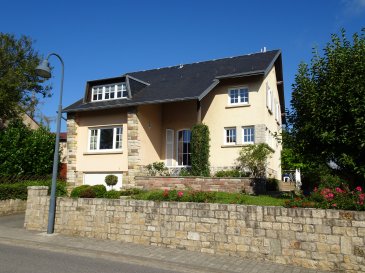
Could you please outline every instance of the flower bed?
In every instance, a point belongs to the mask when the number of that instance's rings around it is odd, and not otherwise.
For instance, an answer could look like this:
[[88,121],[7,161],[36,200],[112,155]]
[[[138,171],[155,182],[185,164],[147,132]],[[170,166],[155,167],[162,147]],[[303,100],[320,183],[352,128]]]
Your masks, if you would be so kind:
[[360,186],[357,186],[354,190],[350,190],[345,184],[341,184],[343,185],[337,187],[331,188],[326,187],[318,189],[316,187],[313,191],[308,197],[297,197],[286,202],[284,206],[293,208],[298,207],[310,207],[326,209],[335,209],[348,210],[365,211],[365,194]]

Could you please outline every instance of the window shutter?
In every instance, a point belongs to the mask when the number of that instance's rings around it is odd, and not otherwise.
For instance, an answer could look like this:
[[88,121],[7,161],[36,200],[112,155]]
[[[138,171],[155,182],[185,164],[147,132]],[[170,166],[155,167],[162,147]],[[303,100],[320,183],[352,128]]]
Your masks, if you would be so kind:
[[174,136],[174,130],[170,129],[166,129],[166,166],[172,166],[173,164],[173,160]]

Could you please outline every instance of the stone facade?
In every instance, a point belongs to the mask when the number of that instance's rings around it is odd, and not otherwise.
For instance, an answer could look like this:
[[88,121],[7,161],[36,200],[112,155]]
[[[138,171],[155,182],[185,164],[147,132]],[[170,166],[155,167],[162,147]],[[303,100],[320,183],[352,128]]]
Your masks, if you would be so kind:
[[140,162],[140,137],[138,133],[138,129],[139,123],[137,113],[137,108],[129,108],[127,115],[127,130],[128,162],[128,179],[127,179],[129,186],[134,186],[134,177],[140,173],[140,167],[141,169]]
[[145,189],[149,190],[154,189],[185,190],[191,188],[198,191],[215,191],[237,193],[243,192],[251,194],[257,193],[261,193],[265,192],[266,185],[264,181],[257,180],[248,178],[217,178],[195,177],[162,177],[140,176],[136,176],[135,179],[135,186]]
[[[84,199],[58,198],[55,222],[55,232],[65,234],[113,240],[217,254],[245,257],[323,270],[344,272],[348,273],[365,272],[365,212],[275,207],[195,203],[160,202],[129,200]],[[49,198],[44,187],[29,187],[25,226],[28,230],[46,231]]]
[[15,199],[11,199],[9,200],[0,200],[0,216],[15,214],[21,213],[25,212],[26,208],[26,200]]
[[258,124],[256,125],[255,126],[255,143],[266,143],[266,132],[267,128],[265,124]]
[[77,118],[76,114],[72,114],[68,113],[67,120],[67,176],[68,188],[71,189],[77,186],[83,185],[82,184],[82,172],[77,172],[76,167],[77,142],[77,122],[76,118]]

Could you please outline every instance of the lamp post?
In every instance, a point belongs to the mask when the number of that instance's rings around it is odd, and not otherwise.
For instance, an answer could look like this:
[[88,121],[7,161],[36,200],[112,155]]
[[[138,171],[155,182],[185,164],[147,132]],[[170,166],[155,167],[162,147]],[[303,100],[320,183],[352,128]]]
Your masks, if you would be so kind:
[[51,55],[56,56],[60,61],[62,65],[61,82],[60,94],[57,117],[56,141],[55,145],[53,167],[52,180],[49,211],[48,217],[48,221],[47,234],[52,234],[54,231],[54,227],[56,200],[56,187],[58,168],[59,146],[60,132],[60,128],[62,113],[62,96],[63,92],[64,72],[64,63],[62,59],[58,54],[54,53],[50,53],[45,60],[43,60],[41,64],[37,66],[35,70],[38,76],[48,79],[51,77],[51,71],[48,60]]

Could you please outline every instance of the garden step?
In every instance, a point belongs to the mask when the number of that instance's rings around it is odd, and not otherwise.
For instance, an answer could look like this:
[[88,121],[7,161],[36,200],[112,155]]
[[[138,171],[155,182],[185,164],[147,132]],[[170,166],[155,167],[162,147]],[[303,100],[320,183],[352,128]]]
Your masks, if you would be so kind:
[[282,191],[294,191],[295,189],[295,183],[285,182],[280,182],[279,185],[279,190]]

